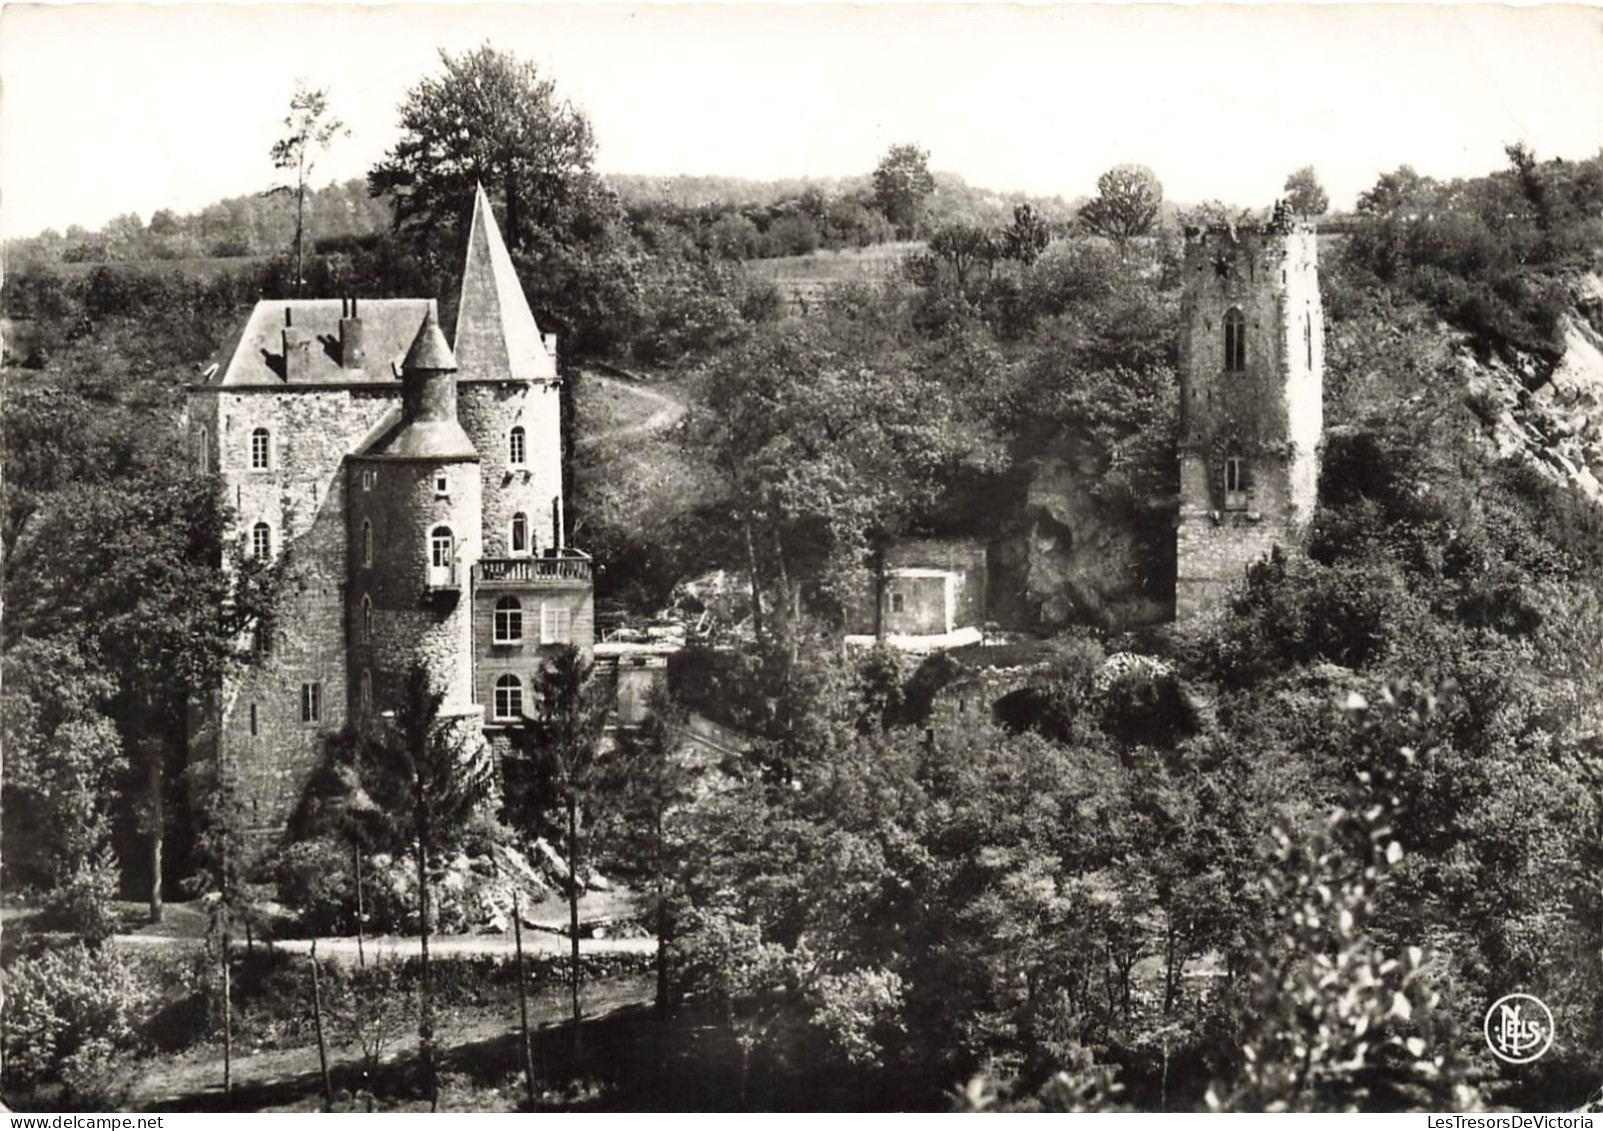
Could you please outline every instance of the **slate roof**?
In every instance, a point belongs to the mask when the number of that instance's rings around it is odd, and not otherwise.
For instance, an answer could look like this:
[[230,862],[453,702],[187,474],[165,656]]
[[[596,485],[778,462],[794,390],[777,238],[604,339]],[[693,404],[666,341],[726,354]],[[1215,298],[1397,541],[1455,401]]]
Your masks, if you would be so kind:
[[481,185],[477,190],[462,283],[454,343],[461,380],[492,379],[556,380],[556,362],[546,348]]
[[431,304],[402,363],[402,369],[419,369],[441,371],[454,371],[457,367],[456,360],[440,329],[436,308]]
[[360,370],[345,370],[340,364],[339,329],[342,299],[312,299],[266,300],[257,303],[219,377],[212,378],[211,385],[285,387],[282,331],[285,326],[285,312],[288,308],[294,328],[312,336],[307,375],[294,386],[370,381],[398,383],[394,367],[403,360],[425,317],[436,305],[433,299],[358,299],[358,314],[362,323],[365,359]]

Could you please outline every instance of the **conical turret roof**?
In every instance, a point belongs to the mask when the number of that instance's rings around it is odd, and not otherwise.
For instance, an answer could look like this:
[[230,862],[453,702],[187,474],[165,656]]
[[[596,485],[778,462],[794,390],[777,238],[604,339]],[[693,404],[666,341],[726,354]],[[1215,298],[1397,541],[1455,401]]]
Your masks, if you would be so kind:
[[440,328],[435,306],[431,303],[403,362],[402,369],[452,371],[458,368],[456,359]]
[[551,380],[557,377],[555,361],[547,350],[518,278],[482,185],[477,188],[457,316],[454,350],[463,379],[496,379]]

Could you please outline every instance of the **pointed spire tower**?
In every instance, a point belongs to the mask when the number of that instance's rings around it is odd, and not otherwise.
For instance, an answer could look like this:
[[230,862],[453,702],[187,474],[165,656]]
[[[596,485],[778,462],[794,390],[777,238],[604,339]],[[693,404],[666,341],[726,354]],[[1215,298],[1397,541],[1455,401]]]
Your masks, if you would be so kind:
[[503,379],[551,381],[558,377],[555,361],[544,340],[525,297],[482,184],[477,188],[458,308],[454,351],[463,380]]

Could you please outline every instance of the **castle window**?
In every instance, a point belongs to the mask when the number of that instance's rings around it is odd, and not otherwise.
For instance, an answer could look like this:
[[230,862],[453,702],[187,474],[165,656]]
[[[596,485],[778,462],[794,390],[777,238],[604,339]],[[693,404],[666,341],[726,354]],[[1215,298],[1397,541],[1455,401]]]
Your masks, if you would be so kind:
[[370,568],[373,563],[373,532],[370,520],[364,519],[362,536],[363,540],[363,565]]
[[541,644],[564,644],[571,643],[571,611],[564,607],[549,605],[542,605],[541,628]]
[[209,432],[203,425],[198,432],[196,457],[198,469],[202,475],[210,473],[209,458]]
[[361,675],[359,692],[361,709],[364,714],[371,714],[372,702],[372,678],[370,670],[364,669]]
[[249,733],[252,737],[259,735],[258,721],[257,704],[253,702],[249,705]]
[[442,471],[434,474],[434,491],[437,496],[445,496],[449,494],[449,479],[446,473]]
[[442,526],[432,529],[430,536],[429,583],[435,586],[449,584],[454,575],[454,538],[449,528]]
[[516,597],[507,596],[501,598],[496,604],[494,612],[494,642],[498,644],[512,644],[521,643],[523,637],[521,604]]
[[494,690],[493,703],[493,717],[499,721],[515,721],[523,715],[521,682],[517,676],[510,674],[504,674],[497,679]]
[[519,424],[511,429],[509,437],[509,462],[512,466],[519,467],[524,466],[526,462],[526,435],[524,427]]
[[373,608],[371,599],[369,595],[364,594],[362,601],[362,639],[364,643],[372,641],[372,620]]
[[266,657],[271,655],[273,642],[271,628],[268,624],[258,621],[252,631],[252,652],[259,657]]
[[526,515],[519,511],[512,517],[510,531],[510,553],[515,554],[522,554],[528,552],[528,523]]
[[377,474],[375,469],[364,468],[361,473],[361,487],[364,492],[370,492],[376,484],[376,478]]
[[1226,459],[1224,467],[1225,505],[1226,510],[1244,510],[1247,506],[1247,487],[1245,462],[1242,458],[1233,456]]
[[252,470],[268,470],[270,465],[270,434],[266,428],[257,428],[252,431],[250,442],[250,466]]
[[1225,368],[1227,372],[1240,373],[1245,371],[1245,320],[1239,309],[1232,308],[1224,317],[1225,344]]
[[893,592],[890,596],[891,613],[900,613],[904,611],[905,607],[905,595],[900,592]]
[[258,522],[253,526],[251,538],[252,556],[258,560],[268,560],[271,555],[271,528],[267,522]]
[[321,695],[320,682],[308,682],[301,685],[301,722],[306,723],[316,723],[320,721]]

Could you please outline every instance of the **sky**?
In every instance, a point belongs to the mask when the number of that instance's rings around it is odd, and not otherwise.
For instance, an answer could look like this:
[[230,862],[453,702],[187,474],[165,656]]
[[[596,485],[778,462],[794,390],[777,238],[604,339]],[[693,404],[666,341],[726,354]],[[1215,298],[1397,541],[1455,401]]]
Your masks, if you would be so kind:
[[6,5],[0,12],[0,231],[14,236],[77,224],[93,230],[118,213],[193,212],[217,199],[264,190],[277,180],[269,158],[297,78],[326,89],[351,135],[336,142],[315,175],[319,184],[361,175],[397,140],[397,107],[410,85],[439,70],[439,50],[462,51],[486,42],[534,61],[594,123],[601,172],[828,178],[868,173],[891,145],[912,141],[929,151],[931,166],[987,188],[1072,197],[1094,193],[1097,175],[1118,162],[1151,166],[1172,200],[1267,205],[1292,169],[1313,164],[1338,207],[1346,207],[1382,173],[1405,163],[1436,178],[1478,175],[1505,164],[1504,145],[1523,140],[1541,157],[1586,158],[1603,150],[1603,7],[1460,5],[1078,6],[987,4],[729,5],[529,4]]

